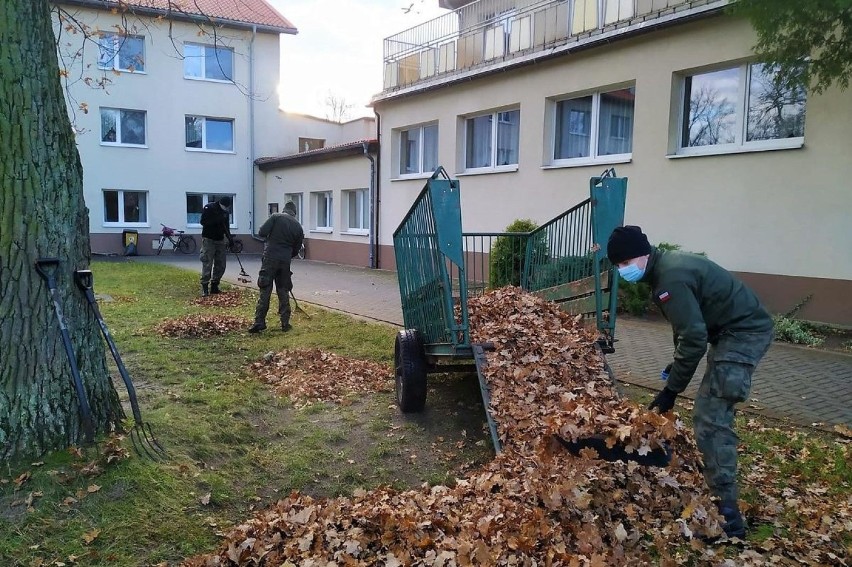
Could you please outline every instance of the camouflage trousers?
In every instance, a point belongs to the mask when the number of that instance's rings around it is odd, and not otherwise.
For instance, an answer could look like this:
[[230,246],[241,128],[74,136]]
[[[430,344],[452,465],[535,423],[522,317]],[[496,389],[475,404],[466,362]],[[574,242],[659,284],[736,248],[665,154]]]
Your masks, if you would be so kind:
[[694,410],[694,429],[698,447],[702,454],[704,463],[704,477],[712,494],[724,502],[733,502],[738,499],[737,474],[737,448],[739,439],[733,428],[736,404],[747,400],[751,389],[752,375],[755,368],[768,349],[773,338],[773,331],[762,333],[724,333],[716,345],[710,345],[707,357],[707,367],[695,401]]
[[288,294],[292,288],[292,283],[289,259],[283,260],[263,257],[257,284],[260,289],[260,295],[256,307],[254,323],[265,324],[266,316],[269,309],[273,283],[278,297],[278,312],[282,326],[289,324],[291,313]]
[[224,274],[226,267],[227,239],[223,239],[218,241],[208,238],[202,238],[202,243],[199,258],[202,264],[200,282],[204,287],[210,283],[218,284]]

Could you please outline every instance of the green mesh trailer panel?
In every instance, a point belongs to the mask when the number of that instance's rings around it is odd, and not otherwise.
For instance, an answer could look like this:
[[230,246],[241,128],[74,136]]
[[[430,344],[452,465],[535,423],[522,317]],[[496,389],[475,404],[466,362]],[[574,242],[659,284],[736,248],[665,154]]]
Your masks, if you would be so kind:
[[467,305],[467,280],[465,273],[462,239],[459,181],[449,179],[443,168],[439,168],[428,181],[394,234],[393,238],[405,328],[419,331],[428,354],[451,355],[470,352],[470,341]]
[[523,288],[536,293],[545,299],[559,303],[562,309],[574,315],[595,316],[596,327],[603,337],[602,343],[605,350],[612,350],[617,304],[617,278],[606,256],[606,247],[609,236],[616,227],[623,224],[626,198],[627,179],[616,177],[614,168],[609,168],[602,175],[590,178],[590,197],[529,234],[522,283]]

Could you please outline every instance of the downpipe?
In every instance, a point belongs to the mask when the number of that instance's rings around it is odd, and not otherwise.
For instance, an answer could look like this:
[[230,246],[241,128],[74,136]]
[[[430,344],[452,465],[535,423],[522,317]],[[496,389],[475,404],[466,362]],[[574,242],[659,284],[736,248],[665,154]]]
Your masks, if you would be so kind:
[[265,241],[255,234],[256,225],[256,166],[254,162],[256,157],[255,136],[256,132],[255,119],[255,108],[254,99],[255,95],[254,86],[255,65],[254,54],[254,43],[256,38],[257,26],[253,24],[252,29],[252,35],[249,47],[249,112],[250,134],[250,157],[249,162],[250,170],[249,181],[250,185],[251,201],[249,225],[251,239],[261,242]]
[[370,160],[370,185],[369,192],[370,222],[369,253],[369,268],[376,268],[374,248],[376,222],[375,221],[375,183],[376,167],[375,158],[369,152],[369,142],[363,142],[364,155]]

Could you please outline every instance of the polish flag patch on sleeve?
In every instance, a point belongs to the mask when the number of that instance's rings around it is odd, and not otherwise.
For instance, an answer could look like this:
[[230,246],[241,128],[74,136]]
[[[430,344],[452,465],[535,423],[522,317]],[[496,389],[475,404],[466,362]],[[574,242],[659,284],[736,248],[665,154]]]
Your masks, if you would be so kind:
[[671,297],[668,291],[663,291],[658,294],[658,299],[663,303],[667,302]]

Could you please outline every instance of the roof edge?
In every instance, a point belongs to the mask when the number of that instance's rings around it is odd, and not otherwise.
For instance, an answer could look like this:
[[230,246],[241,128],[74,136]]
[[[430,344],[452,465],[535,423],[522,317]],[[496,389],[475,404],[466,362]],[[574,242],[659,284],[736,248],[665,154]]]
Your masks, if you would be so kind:
[[[263,33],[285,34],[294,35],[298,34],[298,29],[294,27],[288,27],[272,26],[264,24],[258,24],[197,14],[192,14],[180,11],[136,6],[126,6],[127,10],[133,14],[149,16],[165,16],[175,20],[204,23],[210,25],[220,25],[232,28],[257,31]],[[110,10],[121,6],[120,2],[113,0],[52,0],[52,4],[64,4],[100,10]]]
[[364,148],[366,144],[368,154],[376,154],[379,149],[379,142],[375,139],[362,140],[320,149],[277,157],[265,157],[257,158],[253,163],[263,172],[276,168],[282,168],[349,157],[364,155]]

